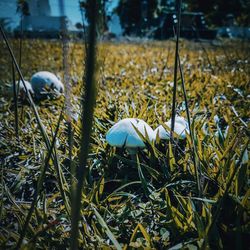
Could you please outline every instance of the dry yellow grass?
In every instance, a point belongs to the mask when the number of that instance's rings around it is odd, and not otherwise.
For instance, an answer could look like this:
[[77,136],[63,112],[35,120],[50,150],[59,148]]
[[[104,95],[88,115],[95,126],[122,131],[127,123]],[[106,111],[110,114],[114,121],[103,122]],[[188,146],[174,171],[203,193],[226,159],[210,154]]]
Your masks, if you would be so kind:
[[[225,41],[215,44],[204,44],[181,41],[180,52],[197,147],[197,153],[203,178],[203,192],[200,202],[195,189],[195,180],[189,142],[183,155],[178,157],[168,165],[167,153],[160,153],[153,144],[154,153],[147,150],[140,152],[139,159],[144,176],[139,176],[137,168],[125,152],[120,153],[109,147],[105,141],[105,135],[113,122],[128,117],[137,117],[145,120],[154,128],[170,118],[171,107],[174,58],[174,41],[161,42],[109,44],[109,43],[98,44],[98,91],[88,168],[88,176],[89,186],[84,188],[81,233],[81,247],[90,248],[110,245],[110,236],[105,233],[104,226],[98,218],[98,214],[102,217],[120,244],[124,246],[145,247],[160,249],[182,243],[191,246],[200,247],[203,240],[211,237],[210,248],[214,239],[222,246],[227,247],[231,244],[245,244],[248,229],[247,216],[249,187],[247,183],[249,175],[247,151],[242,155],[249,133],[244,124],[248,122],[250,113],[249,108],[250,97],[249,88],[249,46],[242,41],[231,42]],[[47,152],[30,107],[26,104],[19,104],[20,142],[15,139],[13,106],[6,83],[11,83],[11,64],[6,48],[1,41],[0,73],[1,95],[0,131],[1,182],[2,196],[1,209],[2,233],[0,244],[5,247],[13,245],[17,242],[23,222],[29,208],[35,185]],[[58,187],[58,179],[51,161],[40,200],[28,228],[26,236],[27,247],[47,248],[69,246],[69,235],[70,219],[65,210]],[[26,81],[37,71],[46,70],[62,76],[62,44],[57,41],[25,40],[23,48],[22,71]],[[72,87],[72,110],[74,135],[73,164],[78,164],[80,130],[80,98],[83,84],[84,66],[84,45],[73,41],[70,45],[70,76]],[[42,120],[51,139],[56,127],[64,97],[58,100],[47,100],[36,104]],[[60,125],[56,143],[59,165],[69,187],[72,177],[68,168],[68,146],[66,122],[64,118]],[[216,221],[217,238],[208,234],[211,221],[215,218],[215,207],[223,201],[222,211]],[[179,114],[185,116],[185,111],[180,81],[177,96],[178,110]],[[13,47],[18,54],[18,41],[12,40]],[[228,125],[228,133],[224,137],[216,134],[224,133]],[[214,115],[218,115],[220,122],[215,124]],[[70,200],[69,190],[65,190],[66,196]],[[204,125],[208,127],[208,134],[203,130]],[[238,167],[233,180],[229,179]],[[229,191],[226,184],[230,184]]]

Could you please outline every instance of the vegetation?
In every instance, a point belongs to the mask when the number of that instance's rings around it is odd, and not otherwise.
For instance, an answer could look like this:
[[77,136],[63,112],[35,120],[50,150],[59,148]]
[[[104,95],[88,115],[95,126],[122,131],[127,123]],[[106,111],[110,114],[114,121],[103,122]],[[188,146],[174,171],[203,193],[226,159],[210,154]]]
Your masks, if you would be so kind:
[[[233,42],[219,41],[215,44],[203,44],[180,40],[180,61],[184,75],[191,119],[191,125],[195,146],[195,154],[201,182],[201,194],[197,189],[196,177],[191,139],[189,136],[185,145],[173,147],[166,142],[151,143],[144,138],[148,148],[140,151],[134,159],[124,150],[120,150],[110,147],[105,140],[105,135],[114,122],[127,117],[136,117],[144,120],[154,128],[168,120],[171,116],[175,45],[172,41],[160,42],[111,44],[107,43],[98,44],[97,58],[99,67],[98,82],[98,91],[89,152],[84,174],[85,179],[81,199],[81,219],[79,225],[79,244],[82,249],[104,248],[109,249],[167,249],[195,249],[199,248],[216,249],[228,248],[247,249],[249,233],[249,142],[249,129],[247,125],[249,117],[249,44],[239,41]],[[70,81],[72,86],[71,106],[72,134],[68,130],[68,118],[64,109],[64,98],[40,101],[36,107],[45,130],[41,134],[31,106],[24,102],[18,104],[19,139],[16,135],[15,110],[11,89],[12,75],[11,68],[12,62],[5,46],[1,40],[0,75],[0,129],[0,159],[1,163],[0,244],[3,249],[15,247],[20,239],[21,234],[24,238],[22,245],[23,249],[53,249],[66,248],[70,246],[72,187],[76,186],[75,171],[79,167],[79,160],[82,124],[87,124],[80,119],[85,88],[83,84],[85,49],[83,44],[75,42],[69,44]],[[25,79],[29,80],[32,74],[45,69],[63,76],[62,60],[62,44],[56,41],[24,40],[22,46],[22,64],[21,69]],[[181,81],[178,76],[177,83],[177,110],[180,115],[186,117]],[[12,47],[18,55],[19,40],[11,40]]]
[[249,1],[245,0],[240,1],[234,0],[229,1],[223,0],[211,0],[205,1],[191,0],[187,0],[188,8],[189,10],[194,11],[203,11],[210,25],[220,26],[223,25],[229,25],[225,23],[227,15],[230,14],[234,16],[237,25],[245,26],[249,26],[250,21],[249,16],[249,11],[250,5]]

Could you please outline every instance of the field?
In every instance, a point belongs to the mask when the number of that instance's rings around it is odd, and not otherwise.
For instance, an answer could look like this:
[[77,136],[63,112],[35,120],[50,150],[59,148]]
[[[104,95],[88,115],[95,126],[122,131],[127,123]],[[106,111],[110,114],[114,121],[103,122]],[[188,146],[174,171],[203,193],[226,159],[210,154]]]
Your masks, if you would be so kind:
[[[197,177],[194,164],[191,137],[187,136],[185,148],[176,152],[169,143],[147,143],[147,148],[138,152],[135,158],[130,156],[125,149],[117,149],[109,146],[105,139],[106,133],[115,122],[128,117],[136,117],[144,120],[154,129],[169,119],[171,115],[174,71],[174,54],[175,44],[172,40],[164,42],[122,43],[98,43],[97,53],[98,69],[96,73],[97,85],[96,101],[90,148],[82,197],[79,241],[81,249],[230,249],[248,249],[247,240],[249,236],[249,143],[250,91],[249,44],[243,41],[218,41],[212,44],[180,40],[180,57],[185,82],[195,144],[195,153],[201,190],[197,190]],[[18,111],[19,139],[16,137],[14,103],[11,89],[12,81],[11,59],[3,41],[1,41],[0,72],[0,161],[1,165],[0,242],[1,249],[7,249],[16,246],[21,234],[24,239],[22,249],[64,249],[70,246],[72,190],[76,183],[75,170],[79,165],[80,139],[81,135],[81,116],[84,87],[84,45],[79,42],[70,43],[68,60],[70,65],[71,109],[65,111],[64,96],[55,100],[45,100],[35,103],[42,124],[50,142],[56,146],[51,151],[47,145],[31,106],[26,102],[19,102]],[[23,40],[21,71],[27,81],[37,71],[45,70],[50,71],[63,77],[62,43],[56,41],[34,40]],[[177,108],[179,115],[186,117],[186,109],[180,80],[178,77],[177,98]],[[10,40],[18,59],[18,40]],[[72,127],[69,132],[69,120]],[[38,202],[33,203],[35,196]]]

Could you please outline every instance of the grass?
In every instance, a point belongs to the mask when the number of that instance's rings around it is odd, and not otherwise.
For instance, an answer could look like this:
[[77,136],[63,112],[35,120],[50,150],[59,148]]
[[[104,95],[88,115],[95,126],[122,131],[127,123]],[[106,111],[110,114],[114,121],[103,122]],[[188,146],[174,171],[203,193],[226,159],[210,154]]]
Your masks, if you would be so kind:
[[[85,171],[86,183],[81,194],[81,216],[78,240],[81,248],[88,249],[109,247],[127,249],[137,248],[164,249],[173,247],[180,248],[224,248],[247,249],[249,232],[249,130],[246,126],[249,118],[249,76],[248,45],[235,42],[224,41],[213,45],[196,43],[180,40],[180,59],[186,87],[186,96],[188,101],[196,155],[199,162],[202,191],[201,195],[197,190],[194,162],[192,138],[188,136],[185,150],[175,155],[168,145],[157,146],[147,142],[147,149],[139,152],[135,162],[125,151],[110,147],[105,140],[105,134],[115,121],[128,117],[137,117],[145,120],[154,128],[163,123],[171,117],[172,100],[172,89],[175,43],[171,41],[163,42],[151,42],[139,44],[127,43],[120,44],[104,43],[98,45],[97,60],[99,68],[98,89],[90,146]],[[15,109],[11,87],[12,81],[11,60],[1,40],[0,75],[0,118],[1,199],[0,208],[0,247],[6,249],[16,246],[24,229],[22,248],[33,249],[69,248],[71,239],[71,185],[77,185],[69,165],[78,168],[81,139],[81,112],[81,103],[85,98],[83,85],[85,49],[83,44],[75,42],[69,44],[68,56],[70,71],[72,120],[71,126],[73,138],[69,141],[68,118],[65,110],[60,119],[61,111],[64,107],[64,98],[43,101],[35,105],[48,139],[44,140],[33,112],[33,105],[18,103],[19,141],[16,137],[15,126]],[[62,44],[56,41],[22,40],[22,72],[25,79],[29,80],[32,74],[40,70],[47,70],[63,75]],[[186,107],[181,83],[181,79],[177,78],[177,112],[186,118]],[[15,54],[19,54],[19,40],[10,40]],[[31,204],[39,191],[35,206]],[[216,114],[220,119],[218,123],[213,120]],[[31,218],[25,223],[28,214]]]

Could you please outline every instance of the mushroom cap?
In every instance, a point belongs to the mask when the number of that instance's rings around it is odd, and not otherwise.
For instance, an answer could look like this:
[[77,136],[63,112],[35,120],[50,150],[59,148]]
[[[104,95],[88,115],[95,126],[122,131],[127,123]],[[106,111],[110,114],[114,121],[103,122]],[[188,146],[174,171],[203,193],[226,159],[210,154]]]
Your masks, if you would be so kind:
[[120,147],[133,148],[144,148],[145,146],[144,142],[143,141],[138,134],[134,127],[136,127],[140,133],[144,136],[148,135],[150,141],[153,141],[155,137],[155,134],[153,130],[147,123],[140,119],[134,118],[126,118],[121,120],[114,125],[110,128],[106,135],[106,139],[108,143],[112,146]]
[[46,89],[49,90],[56,90],[57,93],[63,93],[64,91],[64,86],[62,82],[52,73],[47,71],[42,71],[35,73],[31,78],[31,84],[35,93],[37,97],[48,94],[47,92],[46,94]]
[[[187,122],[183,117],[177,116],[175,118],[175,122],[174,131],[179,137],[179,139],[185,139],[186,137],[186,133],[189,133],[188,123]],[[165,129],[162,125],[159,125],[155,130],[155,135],[159,134],[159,138],[164,140],[168,140],[170,137],[170,132]],[[166,122],[165,123],[167,127],[171,128],[171,119]]]
[[[22,96],[23,94],[26,95],[26,93],[24,85],[21,79],[19,87],[19,92]],[[25,80],[26,81],[24,81],[28,91],[32,94],[34,94],[34,92],[32,86],[30,82]],[[16,85],[18,85],[18,81],[16,81]]]
[[[17,81],[15,82],[16,87],[16,91],[18,91],[18,93],[17,93],[21,100],[25,100],[27,97],[27,95],[22,80],[20,80],[20,84],[19,81]],[[29,81],[24,80],[25,84],[27,88],[27,89],[31,95],[32,97],[34,94],[34,92],[32,87]],[[6,92],[7,96],[13,96],[13,82],[9,84],[8,83],[9,87]],[[19,89],[18,86],[18,82],[19,83]]]

